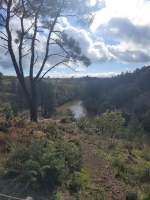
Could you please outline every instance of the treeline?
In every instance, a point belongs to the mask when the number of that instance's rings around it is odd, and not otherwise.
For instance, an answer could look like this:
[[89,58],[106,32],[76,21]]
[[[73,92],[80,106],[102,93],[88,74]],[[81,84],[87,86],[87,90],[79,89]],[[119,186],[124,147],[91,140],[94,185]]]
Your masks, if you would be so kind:
[[127,72],[112,78],[87,78],[87,84],[84,93],[83,98],[86,109],[96,114],[100,114],[104,112],[108,109],[110,110],[119,109],[121,110],[125,119],[127,123],[130,121],[137,120],[142,124],[147,132],[150,132],[150,123],[149,125],[150,117],[150,66],[137,69],[132,73]]
[[[80,99],[80,96],[82,88],[80,82],[81,81],[75,81],[71,79],[53,79],[45,78],[38,84],[36,92],[37,102],[37,103],[36,107],[38,112],[38,116],[41,116],[47,118],[51,116],[57,107],[75,99]],[[28,109],[28,108],[24,94],[17,78],[16,77],[8,76],[3,76],[1,72],[0,77],[0,92],[1,100],[4,102],[8,102],[10,103],[14,113],[16,115],[20,112],[21,112]],[[29,81],[28,77],[25,78],[25,79],[28,89],[29,93],[30,92]]]
[[[144,125],[146,131],[150,132],[150,126],[148,122],[150,119],[150,66],[147,66],[140,69],[136,69],[133,73],[127,72],[111,78],[93,78],[87,77],[79,78],[57,79],[44,78],[38,85],[37,90],[37,105],[38,115],[45,117],[50,117],[55,110],[55,108],[68,102],[77,99],[82,99],[87,110],[92,112],[98,114],[104,113],[107,109],[112,110],[116,109],[120,109],[127,123],[132,120],[137,120]],[[0,88],[1,100],[10,102],[12,107],[15,114],[22,111],[27,109],[26,100],[23,93],[18,81],[16,77],[8,76],[4,76],[0,73]],[[27,86],[29,81],[28,77],[26,77]],[[29,86],[28,88],[29,92],[30,90]]]

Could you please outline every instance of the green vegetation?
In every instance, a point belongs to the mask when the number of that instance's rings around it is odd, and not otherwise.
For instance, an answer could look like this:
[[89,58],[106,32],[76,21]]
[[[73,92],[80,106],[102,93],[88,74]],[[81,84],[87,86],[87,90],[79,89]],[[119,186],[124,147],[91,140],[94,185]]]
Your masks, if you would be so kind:
[[5,104],[4,104],[2,108],[2,112],[5,116],[7,120],[8,119],[13,116],[13,111],[9,103]]
[[[150,199],[150,194],[149,190],[150,186],[150,122],[150,95],[149,91],[150,87],[149,83],[144,82],[150,69],[150,67],[144,68],[137,70],[133,73],[122,74],[111,79],[86,78],[74,79],[44,79],[39,85],[37,92],[38,99],[37,106],[38,113],[40,117],[37,124],[29,122],[29,112],[26,105],[24,96],[21,90],[19,83],[15,77],[10,77],[2,76],[0,87],[1,96],[0,107],[0,178],[1,176],[0,186],[4,184],[19,187],[18,191],[24,188],[27,192],[31,189],[33,193],[31,196],[35,197],[37,192],[36,188],[40,188],[41,192],[45,193],[45,188],[49,187],[54,191],[50,191],[53,199],[64,200],[67,192],[69,191],[70,198],[94,200],[100,200],[104,199],[107,191],[115,188],[109,187],[104,188],[101,184],[105,186],[105,180],[98,180],[98,189],[91,176],[91,170],[83,163],[81,145],[87,144],[93,148],[98,154],[102,158],[106,159],[108,163],[108,169],[113,172],[114,178],[124,184],[124,192],[127,198],[135,197],[139,200],[146,200]],[[85,116],[77,121],[74,118],[74,113],[69,109],[64,113],[57,113],[55,108],[62,104],[75,99],[82,99],[87,109],[98,115],[96,116],[93,124],[90,123]],[[28,77],[25,82],[28,83]],[[25,193],[21,193],[22,197]]]
[[99,129],[102,134],[104,134],[109,133],[111,138],[113,138],[114,134],[118,134],[118,132],[120,132],[123,127],[123,125],[125,121],[125,120],[126,119],[122,118],[122,114],[120,110],[116,110],[116,108],[114,111],[110,111],[107,109],[105,113],[101,114],[100,116],[96,116],[95,119],[95,125],[97,129]]
[[[53,122],[49,121],[45,121],[46,123],[43,124],[43,120],[41,123],[37,124],[29,122],[26,117],[21,118],[17,117],[15,118],[11,118],[9,128],[4,122],[5,129],[5,133],[0,132],[0,175],[1,179],[0,184],[0,188],[5,182],[15,190],[14,186],[20,187],[21,191],[23,188],[23,193],[32,190],[32,196],[34,197],[36,192],[36,188],[40,188],[41,192],[46,188],[49,187],[51,188],[51,194],[60,187],[69,190],[73,195],[78,193],[82,187],[81,177],[82,161],[82,151],[80,141],[66,138],[65,132],[62,131],[62,126],[66,127],[60,123],[57,125]],[[62,199],[60,195],[56,195],[55,198],[58,199]]]
[[[81,167],[82,167],[81,150],[79,149],[71,143],[66,141],[60,136],[56,139],[52,138],[52,140],[47,140],[49,139],[44,138],[39,141],[33,140],[28,144],[22,144],[12,148],[7,161],[5,167],[10,176],[14,177],[13,182],[21,183],[26,187],[39,187],[44,184],[48,183],[52,185],[61,184],[66,184],[71,174],[72,176],[69,188],[76,191],[80,188],[76,179],[73,178],[77,178],[76,174],[80,173]],[[74,184],[74,188],[70,186]]]

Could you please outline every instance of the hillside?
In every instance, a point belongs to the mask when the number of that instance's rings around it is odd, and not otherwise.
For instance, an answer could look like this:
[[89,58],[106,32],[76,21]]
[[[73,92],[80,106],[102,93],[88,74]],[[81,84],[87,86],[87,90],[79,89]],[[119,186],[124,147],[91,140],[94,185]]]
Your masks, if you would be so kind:
[[[23,198],[30,196],[37,200],[106,200],[150,200],[150,195],[149,191],[150,185],[150,127],[149,123],[150,117],[150,83],[149,79],[150,71],[150,67],[143,67],[142,69],[138,69],[131,73],[122,74],[115,77],[103,79],[86,77],[77,79],[52,79],[46,78],[40,83],[37,89],[37,96],[38,124],[31,122],[25,99],[16,77],[1,76],[0,91],[1,95],[0,108],[0,193],[9,196]],[[73,117],[74,115],[70,109],[65,113],[56,112],[55,107],[75,99],[81,99],[88,110],[96,114],[98,114],[92,124],[84,117],[77,121]],[[0,199],[5,200],[5,197],[0,196]],[[28,77],[26,81],[28,84]]]

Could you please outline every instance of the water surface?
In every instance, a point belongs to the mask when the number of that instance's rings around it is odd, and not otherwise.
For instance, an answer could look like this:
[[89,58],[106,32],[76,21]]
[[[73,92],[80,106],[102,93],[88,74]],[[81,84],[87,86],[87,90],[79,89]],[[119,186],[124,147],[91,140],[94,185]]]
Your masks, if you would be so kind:
[[77,119],[80,119],[81,117],[86,116],[90,122],[92,122],[94,118],[94,114],[93,114],[89,112],[87,112],[87,111],[84,107],[81,100],[74,100],[76,101],[72,101],[65,104],[57,108],[57,111],[61,111],[61,112],[65,113],[67,109],[71,109],[75,114],[75,116],[73,116]]

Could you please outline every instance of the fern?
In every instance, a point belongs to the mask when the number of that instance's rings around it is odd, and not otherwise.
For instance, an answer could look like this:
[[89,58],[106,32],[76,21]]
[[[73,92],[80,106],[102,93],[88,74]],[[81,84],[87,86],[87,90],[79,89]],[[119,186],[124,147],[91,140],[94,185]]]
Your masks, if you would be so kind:
[[12,183],[17,183],[22,184],[25,188],[30,187],[40,187],[44,183],[57,184],[61,184],[66,181],[70,178],[72,173],[76,171],[80,171],[82,164],[82,155],[81,150],[78,146],[71,142],[71,143],[67,141],[61,137],[54,139],[53,138],[53,142],[46,138],[39,140],[41,141],[32,140],[30,144],[26,145],[27,144],[22,144],[16,147],[13,147],[11,151],[8,159],[5,166],[10,175],[12,172],[14,179],[13,177]]

